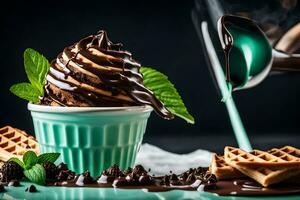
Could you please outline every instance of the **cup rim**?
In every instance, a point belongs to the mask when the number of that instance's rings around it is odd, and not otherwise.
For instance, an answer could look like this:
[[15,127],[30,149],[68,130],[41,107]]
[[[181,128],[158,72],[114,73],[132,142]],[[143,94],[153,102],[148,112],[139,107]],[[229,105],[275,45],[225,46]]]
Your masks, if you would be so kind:
[[65,107],[57,106],[39,105],[31,103],[28,103],[27,108],[31,111],[41,112],[54,113],[78,113],[97,112],[118,112],[122,111],[131,112],[150,112],[154,109],[149,105],[136,106],[116,107]]

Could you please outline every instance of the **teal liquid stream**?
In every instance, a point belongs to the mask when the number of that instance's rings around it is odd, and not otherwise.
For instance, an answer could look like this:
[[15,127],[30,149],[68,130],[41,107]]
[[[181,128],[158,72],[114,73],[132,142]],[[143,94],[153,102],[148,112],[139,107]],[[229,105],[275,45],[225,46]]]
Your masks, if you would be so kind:
[[240,148],[247,151],[251,151],[252,149],[250,142],[242,122],[238,111],[234,102],[234,100],[232,96],[231,95],[230,86],[228,87],[223,69],[222,68],[217,55],[213,46],[212,41],[208,32],[208,27],[207,22],[202,22],[201,25],[201,29],[210,62],[211,62],[211,66],[217,82],[218,86],[219,87],[226,106],[236,139]]

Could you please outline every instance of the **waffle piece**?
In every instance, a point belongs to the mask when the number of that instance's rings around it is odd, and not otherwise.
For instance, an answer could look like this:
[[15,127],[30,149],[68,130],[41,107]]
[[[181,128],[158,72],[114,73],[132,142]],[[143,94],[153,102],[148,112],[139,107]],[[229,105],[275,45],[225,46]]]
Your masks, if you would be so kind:
[[274,148],[266,152],[258,150],[255,150],[249,153],[253,155],[254,156],[250,156],[248,160],[244,160],[237,162],[238,165],[245,166],[252,166],[250,167],[257,166],[261,166],[277,168],[288,167],[295,167],[300,166],[300,150],[296,148],[290,146],[286,146],[280,149]]
[[[238,170],[247,176],[255,180],[263,186],[266,187],[289,179],[292,177],[296,177],[300,175],[300,166],[292,166],[288,167],[286,166],[274,167],[269,165],[265,166],[260,166],[256,165],[250,166],[244,166],[237,163],[244,162],[268,162],[269,158],[273,158],[276,157],[269,153],[257,150],[253,152],[249,153],[237,148],[229,147],[225,147],[224,156],[226,163]],[[278,161],[276,162],[283,162],[286,161],[282,159],[277,157]],[[294,159],[298,157],[293,157]]]
[[2,161],[6,161],[12,157],[22,157],[24,153],[28,150],[31,150],[37,152],[35,153],[39,153],[38,144],[34,137],[29,135],[25,132],[10,126],[6,126],[2,128],[0,128],[0,160]]
[[213,155],[209,169],[210,172],[216,175],[217,179],[220,180],[227,179],[231,179],[244,177],[246,176],[239,171],[227,164],[224,159],[224,156],[213,154]]

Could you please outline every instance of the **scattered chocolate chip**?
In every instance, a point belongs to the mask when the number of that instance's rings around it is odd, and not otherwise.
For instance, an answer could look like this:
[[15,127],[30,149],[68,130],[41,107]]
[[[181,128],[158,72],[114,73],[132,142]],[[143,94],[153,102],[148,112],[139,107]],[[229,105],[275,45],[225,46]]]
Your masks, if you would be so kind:
[[118,165],[114,164],[114,165],[110,167],[107,171],[109,176],[117,177],[122,176],[124,176]]
[[163,178],[163,183],[164,185],[169,186],[170,184],[170,177],[167,175],[166,174]]
[[187,173],[189,174],[194,173],[194,169],[192,168],[190,168]]
[[[212,188],[216,187],[215,181],[217,181],[216,177],[212,174],[207,172],[207,168],[191,168],[187,171],[179,175],[173,174],[171,170],[170,174],[163,177],[154,177],[155,175],[151,176],[148,172],[152,171],[150,168],[147,172],[142,165],[138,165],[133,168],[129,168],[123,171],[119,167],[118,165],[114,165],[107,169],[102,172],[100,176],[95,179],[91,176],[89,172],[87,171],[79,175],[75,176],[75,172],[69,170],[66,164],[62,163],[56,167],[57,173],[54,180],[47,179],[47,185],[62,186],[66,185],[70,186],[75,185],[82,186],[95,186],[92,184],[99,184],[98,187],[108,187],[106,186],[121,187],[121,186],[128,187],[143,186],[150,185],[155,187],[174,186],[179,186],[184,185],[189,186],[193,188],[197,188],[200,184],[204,185],[208,188]],[[44,167],[49,171],[54,170],[53,163],[49,163]]]
[[140,184],[145,185],[150,185],[152,183],[152,179],[147,173],[143,173],[139,178],[139,180]]
[[182,173],[179,177],[180,180],[185,181],[186,181],[187,177],[188,177],[188,173],[187,172],[183,172],[185,173]]
[[54,163],[47,161],[43,163],[43,166],[46,172],[46,179],[49,180],[54,180],[56,176],[58,171],[56,165]]
[[172,174],[170,177],[170,184],[175,185],[181,185],[180,181],[179,180],[177,175],[176,174]]
[[58,182],[59,181],[63,181],[72,180],[75,178],[75,172],[74,172],[70,170],[61,170],[58,174],[56,178]]
[[96,182],[91,176],[89,171],[85,171],[87,172],[82,173],[78,178],[76,182],[76,185],[82,186],[86,184],[92,184]]
[[27,149],[31,149],[32,148],[28,145],[27,144],[25,148]]
[[4,185],[1,184],[0,187],[0,192],[5,192],[6,191]]
[[187,183],[190,184],[194,183],[196,179],[195,175],[196,174],[193,173],[189,174],[189,175],[186,180]]
[[176,181],[179,180],[176,174],[172,174],[170,178],[170,180]]
[[66,164],[62,162],[63,163],[60,163],[57,167],[58,172],[59,171],[64,170],[68,170],[68,168],[67,164]]
[[114,180],[112,185],[113,187],[117,187],[129,185],[129,181],[124,177],[120,177]]
[[211,183],[216,183],[217,181],[217,179],[215,175],[209,172],[207,172],[204,177],[204,181],[208,183],[208,182]]
[[7,183],[11,180],[18,179],[16,180],[21,180],[23,177],[23,171],[22,167],[18,164],[12,161],[8,161],[10,162],[5,162],[1,168],[0,171],[2,174],[1,178],[1,182],[5,182]]
[[25,189],[25,192],[37,192],[37,190],[35,186],[34,185],[30,185],[29,187]]
[[197,176],[205,174],[207,170],[205,168],[199,167],[198,167],[195,172],[195,175],[199,175]]
[[136,173],[132,172],[132,173],[126,176],[126,180],[132,184],[139,182],[139,177]]
[[8,186],[12,186],[16,187],[20,186],[20,182],[18,180],[14,179],[15,180],[11,180],[8,184]]
[[138,175],[141,175],[143,173],[147,173],[147,172],[142,165],[136,165],[133,170],[133,174],[134,173]]

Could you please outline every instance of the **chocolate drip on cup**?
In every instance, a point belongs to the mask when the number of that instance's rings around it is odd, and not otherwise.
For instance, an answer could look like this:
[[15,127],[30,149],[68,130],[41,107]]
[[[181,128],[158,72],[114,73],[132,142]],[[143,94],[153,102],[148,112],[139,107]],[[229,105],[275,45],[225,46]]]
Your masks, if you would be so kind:
[[45,96],[41,99],[42,104],[61,106],[105,107],[126,106],[151,105],[160,116],[166,119],[173,119],[174,115],[154,96],[154,94],[143,85],[143,75],[139,72],[141,65],[133,59],[131,53],[122,49],[123,45],[120,43],[114,44],[109,40],[105,31],[100,31],[95,35],[89,36],[81,40],[70,47],[66,47],[63,51],[56,59],[52,61],[49,72],[46,78],[47,82],[45,89]]

